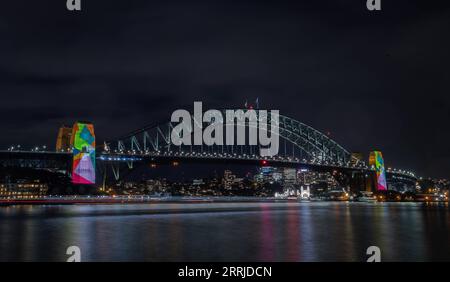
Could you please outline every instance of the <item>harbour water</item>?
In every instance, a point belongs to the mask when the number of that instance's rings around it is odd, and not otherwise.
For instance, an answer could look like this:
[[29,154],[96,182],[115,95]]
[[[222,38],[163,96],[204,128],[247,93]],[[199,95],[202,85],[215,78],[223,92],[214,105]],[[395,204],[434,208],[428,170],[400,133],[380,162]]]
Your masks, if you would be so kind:
[[213,202],[209,203],[161,203],[96,205],[92,204],[78,205],[21,205],[0,207],[0,261],[67,261],[66,249],[70,246],[80,247],[82,261],[281,261],[367,261],[366,249],[370,246],[380,247],[382,261],[450,261],[450,214],[448,203],[393,203],[295,202]]

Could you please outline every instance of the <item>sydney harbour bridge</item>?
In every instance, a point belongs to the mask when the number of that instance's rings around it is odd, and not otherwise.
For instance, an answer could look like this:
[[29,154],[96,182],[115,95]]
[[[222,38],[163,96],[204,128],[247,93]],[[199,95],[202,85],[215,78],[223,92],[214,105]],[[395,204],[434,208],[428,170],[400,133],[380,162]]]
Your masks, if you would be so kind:
[[[124,174],[140,166],[156,164],[161,165],[200,163],[208,163],[247,164],[251,165],[301,169],[307,169],[320,172],[339,172],[344,176],[345,185],[355,190],[374,190],[376,185],[376,168],[372,165],[368,165],[364,160],[355,158],[349,151],[325,134],[301,122],[287,116],[279,115],[279,121],[276,125],[279,138],[279,150],[277,155],[263,158],[260,154],[261,145],[183,145],[175,146],[171,140],[171,135],[174,129],[174,123],[170,122],[157,123],[132,132],[119,138],[115,138],[101,142],[97,142],[95,158],[95,169],[97,173],[97,183],[104,183],[108,181],[119,181]],[[31,151],[26,151],[16,147],[0,152],[0,167],[29,167],[39,169],[52,169],[71,173],[73,161],[73,151],[52,151],[37,148]],[[388,181],[394,179],[413,185],[417,179],[414,173],[398,169],[386,169],[386,176]],[[251,122],[244,122],[247,131],[251,125]],[[198,122],[193,117],[193,123]]]

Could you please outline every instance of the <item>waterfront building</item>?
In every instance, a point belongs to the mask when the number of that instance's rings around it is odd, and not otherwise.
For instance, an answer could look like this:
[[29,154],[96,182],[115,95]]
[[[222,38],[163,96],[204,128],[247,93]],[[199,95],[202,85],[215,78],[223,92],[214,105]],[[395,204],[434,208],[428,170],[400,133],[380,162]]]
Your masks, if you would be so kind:
[[15,183],[0,183],[0,198],[7,199],[33,199],[42,197],[47,195],[48,189],[48,185],[41,182],[37,180],[35,181],[19,181]]

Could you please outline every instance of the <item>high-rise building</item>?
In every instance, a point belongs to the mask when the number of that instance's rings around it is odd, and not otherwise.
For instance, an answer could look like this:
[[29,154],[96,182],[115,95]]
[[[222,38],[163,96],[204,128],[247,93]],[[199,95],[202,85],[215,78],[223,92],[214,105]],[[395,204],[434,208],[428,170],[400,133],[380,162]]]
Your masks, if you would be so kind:
[[71,127],[67,127],[63,125],[59,128],[56,144],[56,151],[59,152],[70,152],[72,147],[71,141],[72,137],[72,133],[73,129]]
[[295,186],[297,183],[297,172],[295,168],[284,168],[283,171],[283,176],[285,187],[286,188],[291,188],[289,189],[295,188]]

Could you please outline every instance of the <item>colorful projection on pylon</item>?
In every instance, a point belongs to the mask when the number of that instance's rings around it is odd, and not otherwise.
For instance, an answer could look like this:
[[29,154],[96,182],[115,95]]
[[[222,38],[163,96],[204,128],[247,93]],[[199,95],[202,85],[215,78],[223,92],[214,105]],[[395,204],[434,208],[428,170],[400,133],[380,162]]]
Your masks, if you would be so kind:
[[77,184],[95,184],[96,179],[95,170],[95,137],[94,128],[93,124],[87,123],[78,122],[74,124],[72,136],[73,156],[72,183]]
[[370,153],[369,164],[375,166],[377,178],[377,189],[378,191],[383,190],[387,190],[386,174],[385,171],[384,160],[381,152],[379,151],[374,151]]

